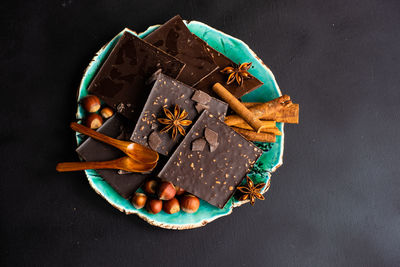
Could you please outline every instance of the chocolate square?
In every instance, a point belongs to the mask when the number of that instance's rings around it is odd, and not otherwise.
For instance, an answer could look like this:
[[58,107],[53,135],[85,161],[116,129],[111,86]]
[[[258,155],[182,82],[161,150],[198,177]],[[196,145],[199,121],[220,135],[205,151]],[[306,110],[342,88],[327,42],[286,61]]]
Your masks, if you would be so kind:
[[[256,147],[253,143],[248,141],[238,134],[228,126],[207,111],[204,111],[158,175],[159,178],[170,182],[203,199],[212,205],[223,208],[247,173],[262,154],[262,150]],[[200,151],[193,151],[192,147],[192,143],[196,140],[203,137],[207,128],[218,134],[217,139],[218,144],[214,151],[207,147]]]
[[224,68],[229,66],[238,68],[238,64],[235,63],[230,59],[210,46],[205,42],[201,40],[204,44],[206,46],[206,50],[210,53],[214,61],[218,66],[218,69],[214,71],[204,78],[198,83],[194,87],[199,90],[201,90],[209,94],[209,95],[217,97],[217,96],[212,90],[212,86],[217,82],[221,84],[236,97],[239,98],[263,85],[263,83],[255,77],[250,74],[249,79],[244,79],[243,84],[241,85],[237,84],[236,81],[228,85],[226,83],[229,75],[219,72]]
[[[164,107],[173,112],[175,105],[179,105],[181,112],[184,110],[189,114],[186,119],[190,120],[194,123],[200,114],[196,109],[197,102],[191,99],[196,94],[196,90],[168,76],[158,72],[151,78],[154,82],[153,87],[151,91],[131,137],[132,141],[149,147],[163,155],[169,155],[184,137],[178,133],[174,141],[171,134],[172,129],[166,133],[159,132],[166,126],[157,121],[158,118],[165,118],[166,116],[163,110]],[[224,102],[212,97],[208,97],[207,108],[209,112],[219,119],[223,120],[227,111],[228,105]],[[157,147],[152,145],[159,142],[152,141],[157,139],[154,133],[162,140]],[[191,125],[183,127],[187,132],[190,129]],[[148,141],[151,136],[152,142]]]
[[149,89],[144,82],[158,69],[162,69],[162,71],[172,77],[177,77],[182,69],[184,65],[181,61],[137,37],[129,32],[125,32],[121,37],[89,86],[88,91],[92,94],[96,95],[107,104],[129,119],[134,120],[138,117],[149,92]]
[[169,54],[177,58],[183,62],[186,65],[177,79],[182,82],[191,86],[193,86],[197,83],[204,77],[218,68],[211,56],[206,50],[206,44],[199,38],[191,33],[179,15],[177,15],[145,37],[144,40],[150,43]]
[[[108,169],[100,169],[95,171],[120,194],[124,198],[129,199],[133,193],[137,190],[146,178],[150,176],[150,174],[133,173],[119,174],[118,170]],[[87,138],[76,150],[77,152],[85,161],[102,161],[111,160],[126,156],[123,152],[109,145],[91,138]],[[97,131],[111,137],[123,140],[128,140],[131,133],[132,129],[126,119],[117,114],[116,114],[105,122]]]

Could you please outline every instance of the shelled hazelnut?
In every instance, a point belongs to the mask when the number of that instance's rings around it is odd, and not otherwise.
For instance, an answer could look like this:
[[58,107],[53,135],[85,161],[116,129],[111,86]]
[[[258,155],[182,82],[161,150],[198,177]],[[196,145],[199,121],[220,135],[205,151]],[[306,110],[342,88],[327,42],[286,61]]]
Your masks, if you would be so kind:
[[175,197],[176,192],[175,188],[173,184],[169,182],[162,182],[159,187],[158,190],[158,195],[159,199],[164,200],[169,200]]
[[176,213],[180,211],[180,206],[179,201],[175,198],[173,198],[169,200],[164,202],[163,204],[163,208],[164,212],[169,213],[167,214],[172,214]]
[[146,203],[147,199],[147,196],[145,194],[141,193],[135,193],[131,200],[132,205],[137,209],[140,209],[144,207]]
[[96,112],[100,109],[101,105],[100,99],[97,96],[93,95],[88,95],[82,99],[81,103],[83,107],[87,112],[92,113]]
[[200,203],[199,199],[195,196],[190,194],[186,194],[181,197],[180,202],[181,208],[184,212],[189,213],[194,213],[198,210]]
[[175,186],[176,194],[176,195],[180,196],[178,195],[181,195],[185,193],[185,190],[182,188],[178,186]]
[[105,107],[101,109],[100,113],[103,118],[106,119],[110,118],[114,113],[113,109],[112,109],[109,107]]
[[146,181],[143,187],[143,189],[146,193],[151,194],[156,194],[157,189],[158,185],[157,181],[153,179]]
[[101,116],[96,113],[90,113],[85,119],[85,125],[90,128],[92,129],[96,129],[100,127],[103,123],[103,120]]
[[159,213],[162,209],[166,214],[173,214],[178,212],[182,210],[187,213],[195,213],[199,209],[200,203],[199,199],[195,196],[187,193],[185,194],[186,191],[178,186],[174,186],[171,182],[163,181],[160,182],[157,178],[151,178],[145,182],[142,188],[145,193],[135,193],[131,201],[134,206],[139,209],[145,206],[147,211],[150,213],[155,214]]
[[149,213],[156,214],[160,212],[162,208],[163,204],[161,200],[155,199],[150,199],[150,200],[146,202],[146,208]]

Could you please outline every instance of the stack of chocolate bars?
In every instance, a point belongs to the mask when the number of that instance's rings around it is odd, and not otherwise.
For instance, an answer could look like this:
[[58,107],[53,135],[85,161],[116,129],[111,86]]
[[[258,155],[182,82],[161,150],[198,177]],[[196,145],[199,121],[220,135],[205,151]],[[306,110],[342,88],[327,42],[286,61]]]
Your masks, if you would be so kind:
[[[262,85],[258,79],[249,74],[239,83],[227,83],[228,75],[222,71],[228,67],[239,68],[237,64],[210,46],[196,35],[192,34],[179,16],[176,16],[142,39],[129,32],[125,31],[99,70],[88,89],[89,94],[97,96],[104,103],[115,110],[115,114],[104,122],[98,132],[117,139],[131,141],[147,147],[159,153],[160,159],[156,168],[151,173],[131,173],[118,170],[97,170],[98,174],[124,198],[131,199],[140,186],[148,179],[154,178],[169,182],[191,194],[219,208],[223,208],[258,158],[262,155],[262,151],[223,122],[228,110],[228,105],[213,92],[212,87],[216,82],[222,84],[234,97],[238,98]],[[78,154],[86,161],[102,161],[116,159],[123,155],[121,151],[88,137],[77,149]]]

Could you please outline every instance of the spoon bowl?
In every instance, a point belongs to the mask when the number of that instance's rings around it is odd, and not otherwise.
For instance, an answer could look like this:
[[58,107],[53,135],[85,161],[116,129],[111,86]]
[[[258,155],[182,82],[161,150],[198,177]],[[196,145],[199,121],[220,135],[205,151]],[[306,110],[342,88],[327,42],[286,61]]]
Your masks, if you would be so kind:
[[82,134],[86,135],[110,145],[115,147],[119,149],[127,155],[136,161],[140,162],[144,164],[152,164],[157,162],[159,158],[158,153],[142,145],[133,142],[118,140],[105,135],[95,131],[81,124],[73,122],[70,125],[71,129]]

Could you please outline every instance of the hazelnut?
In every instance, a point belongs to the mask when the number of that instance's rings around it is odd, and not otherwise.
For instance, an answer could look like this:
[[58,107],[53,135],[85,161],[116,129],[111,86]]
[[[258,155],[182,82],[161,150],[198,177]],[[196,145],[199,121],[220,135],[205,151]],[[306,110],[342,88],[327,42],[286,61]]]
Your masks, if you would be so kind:
[[175,186],[176,191],[176,195],[179,195],[177,196],[184,194],[185,192],[186,191],[182,188],[178,186]]
[[156,192],[158,184],[156,180],[150,179],[152,180],[149,180],[145,182],[143,190],[147,193],[150,194],[156,194]]
[[164,202],[163,204],[163,208],[164,212],[169,213],[167,214],[172,214],[176,213],[180,211],[180,206],[179,201],[175,198],[173,198],[169,200]]
[[96,113],[89,113],[85,120],[85,125],[90,128],[92,129],[96,129],[100,127],[102,125],[103,121],[102,117]]
[[98,97],[94,95],[87,95],[87,96],[83,98],[81,102],[83,107],[87,112],[92,113],[96,112],[100,109],[101,105],[101,103]]
[[188,213],[194,213],[198,210],[200,203],[199,199],[195,196],[193,195],[187,194],[183,196],[182,196],[180,200],[181,209],[185,212]]
[[100,113],[103,118],[106,119],[112,116],[114,113],[113,109],[112,109],[109,107],[105,107],[101,109]]
[[161,200],[156,199],[152,199],[146,202],[146,208],[149,213],[156,214],[160,212],[163,204]]
[[175,188],[173,184],[169,182],[162,182],[159,187],[158,190],[158,195],[159,199],[164,200],[169,200],[175,197],[176,192]]
[[145,194],[141,193],[135,193],[131,200],[132,205],[137,209],[140,209],[144,207],[146,203],[147,199],[147,196]]

